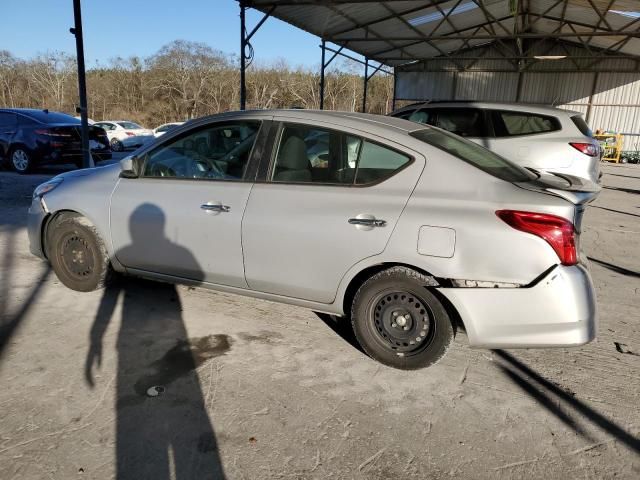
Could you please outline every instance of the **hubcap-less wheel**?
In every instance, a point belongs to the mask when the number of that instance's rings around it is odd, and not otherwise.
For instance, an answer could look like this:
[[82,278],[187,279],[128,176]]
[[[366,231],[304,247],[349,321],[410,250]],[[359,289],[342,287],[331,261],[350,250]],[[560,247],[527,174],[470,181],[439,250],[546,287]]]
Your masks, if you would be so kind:
[[414,295],[407,292],[390,292],[381,294],[371,303],[373,307],[369,314],[373,317],[373,326],[379,340],[385,347],[394,350],[398,356],[408,356],[417,354],[428,346],[433,336],[435,325],[431,319],[432,315],[426,305]]
[[368,355],[385,364],[396,368],[407,369],[414,369],[426,367],[435,363],[444,355],[455,335],[454,325],[445,307],[436,294],[428,288],[438,284],[433,278],[403,266],[394,266],[374,274],[359,287],[352,301],[351,320],[355,336],[362,348]]
[[27,154],[24,150],[20,149],[16,149],[12,154],[12,164],[16,170],[22,172],[26,171],[29,165],[29,158]]
[[113,139],[111,142],[111,147],[113,151],[119,152],[123,150],[124,148],[123,143],[116,139]]
[[95,268],[94,259],[94,253],[90,245],[85,238],[74,232],[66,235],[61,239],[60,246],[60,255],[62,266],[70,276],[78,280],[82,280],[92,274]]

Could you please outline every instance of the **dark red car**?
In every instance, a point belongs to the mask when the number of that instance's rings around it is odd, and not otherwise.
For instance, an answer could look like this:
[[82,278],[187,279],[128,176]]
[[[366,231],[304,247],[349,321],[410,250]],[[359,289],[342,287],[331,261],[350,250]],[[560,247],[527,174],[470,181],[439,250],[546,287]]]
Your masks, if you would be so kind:
[[[82,155],[80,125],[80,120],[64,113],[35,109],[0,109],[0,157],[5,159],[16,172],[27,173],[36,165],[47,164],[65,164],[72,163],[79,167],[82,167]],[[105,131],[99,127],[89,126],[89,134],[91,153],[95,160],[104,160],[111,159],[111,148]]]

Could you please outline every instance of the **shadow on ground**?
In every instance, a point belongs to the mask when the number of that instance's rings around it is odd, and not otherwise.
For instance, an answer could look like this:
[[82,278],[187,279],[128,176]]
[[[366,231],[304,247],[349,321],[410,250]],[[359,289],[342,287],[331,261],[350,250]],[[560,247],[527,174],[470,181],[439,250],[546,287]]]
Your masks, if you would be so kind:
[[503,361],[497,363],[499,369],[517,385],[537,402],[578,434],[593,442],[597,441],[587,433],[583,429],[569,413],[579,413],[590,422],[597,426],[634,451],[640,454],[640,439],[632,435],[617,424],[604,416],[577,398],[573,393],[567,392],[543,377],[531,368],[504,350],[494,350],[493,352]]

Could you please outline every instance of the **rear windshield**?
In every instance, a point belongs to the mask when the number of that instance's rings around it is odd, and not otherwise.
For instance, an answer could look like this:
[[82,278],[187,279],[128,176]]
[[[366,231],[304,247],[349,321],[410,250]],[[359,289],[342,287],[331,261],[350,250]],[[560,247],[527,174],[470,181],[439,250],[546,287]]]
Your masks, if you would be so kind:
[[470,141],[440,129],[431,128],[412,132],[411,131],[410,135],[420,140],[455,156],[479,169],[500,179],[510,182],[517,182],[528,181],[537,178],[536,175],[517,165],[478,145]]
[[24,112],[24,114],[31,118],[43,123],[66,123],[79,124],[80,120],[70,115],[58,112],[48,112],[36,110],[32,110],[27,112]]
[[571,119],[573,122],[583,135],[590,137],[594,136],[591,130],[581,115],[576,115],[571,117]]
[[129,129],[141,129],[143,128],[139,125],[133,122],[128,122],[124,121],[126,122],[117,122],[122,128]]

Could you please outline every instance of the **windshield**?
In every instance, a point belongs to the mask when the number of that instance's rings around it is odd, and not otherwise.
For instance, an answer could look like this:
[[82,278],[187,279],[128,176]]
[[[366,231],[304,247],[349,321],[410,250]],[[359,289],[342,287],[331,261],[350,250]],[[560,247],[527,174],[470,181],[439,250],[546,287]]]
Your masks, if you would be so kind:
[[479,169],[500,179],[510,182],[519,182],[528,181],[537,178],[536,175],[492,152],[470,141],[445,131],[433,128],[411,132],[410,135],[422,141],[438,148],[450,154],[455,156]]
[[117,124],[126,129],[141,129],[143,128],[139,125],[133,122],[128,122],[124,121],[126,122],[117,122],[119,123]]

